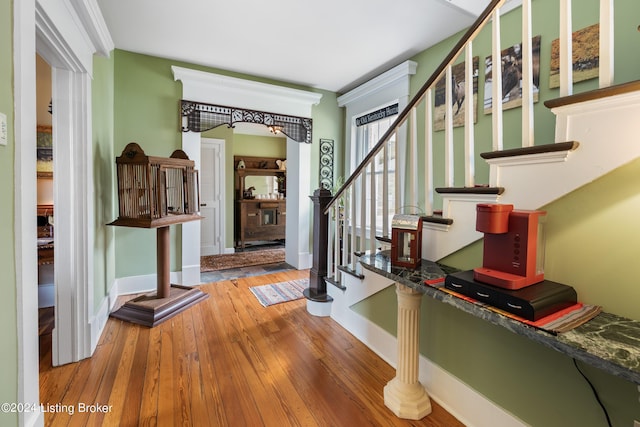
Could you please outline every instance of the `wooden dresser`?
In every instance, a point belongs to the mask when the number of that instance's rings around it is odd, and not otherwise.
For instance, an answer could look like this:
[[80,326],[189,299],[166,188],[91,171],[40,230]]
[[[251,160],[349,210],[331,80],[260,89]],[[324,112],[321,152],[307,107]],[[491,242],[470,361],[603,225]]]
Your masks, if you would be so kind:
[[244,250],[246,242],[285,240],[286,204],[285,196],[286,188],[286,170],[278,167],[283,161],[282,159],[258,157],[236,156],[234,162],[236,180],[235,225],[235,243],[237,248]]
[[285,240],[286,200],[255,200],[242,200],[236,202],[236,208],[237,216],[236,220],[237,228],[237,246],[244,250],[246,242],[259,241]]

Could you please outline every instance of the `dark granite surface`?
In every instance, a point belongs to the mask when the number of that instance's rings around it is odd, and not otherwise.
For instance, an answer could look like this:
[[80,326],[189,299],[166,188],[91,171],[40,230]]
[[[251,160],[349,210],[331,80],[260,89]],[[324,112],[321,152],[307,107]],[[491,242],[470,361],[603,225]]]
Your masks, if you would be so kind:
[[534,328],[485,308],[456,297],[450,294],[424,284],[424,280],[440,278],[455,270],[443,265],[424,260],[416,270],[391,266],[388,250],[373,255],[365,255],[360,260],[361,265],[366,269],[379,274],[442,302],[494,324],[526,337],[569,356],[632,382],[640,386],[640,321],[624,318],[604,312],[583,325],[570,331],[556,335]]

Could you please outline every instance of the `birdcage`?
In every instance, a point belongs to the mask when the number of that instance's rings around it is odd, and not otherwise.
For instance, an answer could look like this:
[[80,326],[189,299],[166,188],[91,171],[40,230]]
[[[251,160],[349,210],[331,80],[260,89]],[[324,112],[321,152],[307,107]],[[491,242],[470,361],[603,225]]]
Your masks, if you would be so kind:
[[177,150],[168,158],[147,156],[138,144],[132,142],[127,145],[120,156],[116,158],[118,188],[119,216],[111,225],[148,228],[153,228],[200,219],[199,210],[198,172],[193,161],[181,150]]

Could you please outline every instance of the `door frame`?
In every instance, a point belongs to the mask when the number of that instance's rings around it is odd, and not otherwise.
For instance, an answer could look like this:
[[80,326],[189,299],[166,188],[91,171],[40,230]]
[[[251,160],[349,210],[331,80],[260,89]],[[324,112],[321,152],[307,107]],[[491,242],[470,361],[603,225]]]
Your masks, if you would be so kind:
[[[91,76],[94,53],[108,56],[113,49],[113,44],[96,1],[44,0],[22,0],[13,2],[14,131],[15,153],[15,248],[18,370],[17,375],[17,402],[39,402],[39,375],[36,232],[33,216],[36,211],[36,103],[35,62],[36,50],[52,67],[52,84],[54,107],[59,110],[53,117],[54,140],[63,141],[54,156],[66,156],[64,167],[59,163],[54,180],[54,203],[60,203],[62,211],[56,209],[56,226],[64,230],[55,237],[58,250],[69,254],[65,262],[55,261],[56,279],[56,305],[62,304],[56,311],[68,310],[73,312],[56,319],[56,331],[53,337],[54,362],[65,363],[90,356],[97,343],[99,329],[93,321],[93,235],[93,168],[91,126]],[[18,413],[18,425],[43,425],[43,413],[34,411]]]
[[[175,66],[171,66],[174,80],[182,82],[182,98],[191,101],[217,104],[303,117],[312,117],[312,107],[320,102],[323,95],[320,93],[295,89]],[[287,137],[287,189],[286,208],[287,212],[285,261],[297,269],[306,269],[312,267],[312,255],[310,249],[311,223],[311,203],[309,197],[312,192],[310,185],[311,144],[299,143]],[[182,284],[189,285],[200,283],[200,226],[198,220],[182,224]],[[200,133],[192,132],[182,132],[182,149],[191,159],[199,163],[200,151]]]
[[[219,146],[222,159],[223,168],[218,171],[214,171],[214,180],[219,179],[221,191],[221,205],[218,228],[221,232],[220,241],[221,239],[220,254],[226,253],[226,207],[228,201],[226,197],[226,168],[224,168],[226,157],[225,149],[226,147],[226,142],[224,139],[208,138],[201,137],[201,148],[206,145],[211,146]],[[204,170],[212,165],[206,165],[201,162],[199,166],[195,167],[201,171],[201,177],[204,173]],[[202,185],[202,177],[200,180],[200,185]]]

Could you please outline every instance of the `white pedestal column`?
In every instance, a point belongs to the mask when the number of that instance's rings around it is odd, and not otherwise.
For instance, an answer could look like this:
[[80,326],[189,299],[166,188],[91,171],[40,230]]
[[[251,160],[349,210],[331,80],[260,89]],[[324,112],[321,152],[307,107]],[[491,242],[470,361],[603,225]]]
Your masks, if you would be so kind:
[[406,419],[419,420],[431,413],[431,406],[430,399],[425,389],[419,381],[419,327],[420,307],[423,294],[401,284],[396,284],[396,290],[398,302],[397,342],[398,348],[398,357],[396,375],[384,388],[384,404],[393,411],[396,416]]

